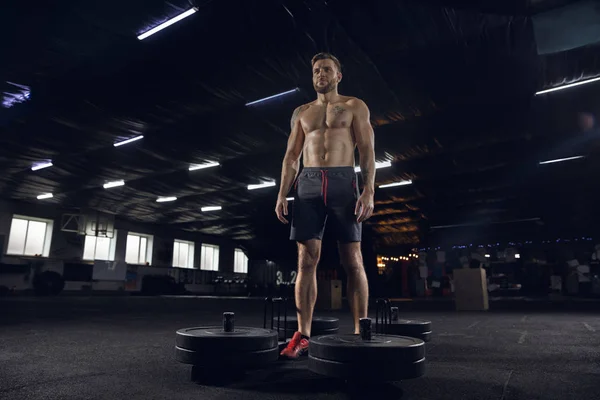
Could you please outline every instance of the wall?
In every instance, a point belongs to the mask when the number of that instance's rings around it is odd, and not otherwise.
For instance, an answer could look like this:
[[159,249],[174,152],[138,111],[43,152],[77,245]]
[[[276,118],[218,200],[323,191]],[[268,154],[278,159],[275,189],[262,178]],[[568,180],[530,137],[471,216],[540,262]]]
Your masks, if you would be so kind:
[[[4,201],[0,200],[0,263],[5,264],[4,268],[0,270],[0,285],[25,289],[29,287],[31,275],[28,265],[32,262],[43,262],[45,269],[51,269],[69,276],[78,276],[66,282],[65,290],[85,290],[90,288],[101,290],[125,290],[134,291],[140,289],[140,282],[144,275],[155,274],[173,276],[177,281],[186,284],[187,290],[205,292],[214,292],[215,288],[209,284],[220,276],[239,279],[244,278],[243,274],[233,274],[234,251],[236,247],[236,243],[226,238],[210,237],[195,233],[116,219],[115,226],[117,233],[115,252],[115,261],[124,263],[126,251],[127,233],[132,232],[154,235],[151,266],[137,266],[127,265],[127,276],[125,281],[111,282],[92,282],[91,276],[94,263],[82,260],[85,237],[71,232],[61,231],[62,214],[70,212],[52,206]],[[54,220],[52,241],[48,258],[23,257],[6,255],[13,214]],[[197,269],[200,264],[202,243],[219,245],[219,272],[181,269],[171,267],[174,238],[195,242],[194,263]],[[22,264],[23,268],[13,269],[12,264]],[[84,269],[90,273],[82,273]]]

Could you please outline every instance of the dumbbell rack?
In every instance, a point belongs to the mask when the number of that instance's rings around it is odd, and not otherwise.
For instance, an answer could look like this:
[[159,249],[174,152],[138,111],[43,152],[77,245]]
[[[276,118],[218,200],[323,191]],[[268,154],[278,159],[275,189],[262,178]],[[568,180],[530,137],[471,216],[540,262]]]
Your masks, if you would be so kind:
[[[375,329],[375,333],[383,334],[387,334],[387,327],[391,322],[393,320],[392,316],[391,303],[389,299],[379,298],[376,301],[376,306]],[[379,314],[381,311],[381,325],[379,322]],[[397,314],[395,317],[397,320]]]
[[270,319],[271,322],[270,327],[271,331],[275,329],[274,319],[275,313],[275,304],[277,304],[277,329],[278,337],[281,337],[280,334],[281,327],[280,323],[281,317],[281,308],[283,304],[284,323],[283,325],[284,337],[283,335],[284,341],[279,340],[279,349],[282,351],[286,344],[285,338],[287,338],[287,305],[288,297],[269,297],[271,296],[265,298],[264,306],[263,321],[263,329],[267,329],[267,317],[269,307],[271,316]]

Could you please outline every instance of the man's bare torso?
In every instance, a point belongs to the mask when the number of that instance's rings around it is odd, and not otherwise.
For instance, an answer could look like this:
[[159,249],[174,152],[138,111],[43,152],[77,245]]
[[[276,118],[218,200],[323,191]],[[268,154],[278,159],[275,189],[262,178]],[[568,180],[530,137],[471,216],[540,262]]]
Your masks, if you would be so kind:
[[325,104],[320,104],[316,101],[307,104],[299,108],[299,118],[305,137],[303,149],[303,166],[308,167],[355,166],[355,152],[356,142],[352,127],[354,117],[353,108],[355,97],[339,96],[338,101]]

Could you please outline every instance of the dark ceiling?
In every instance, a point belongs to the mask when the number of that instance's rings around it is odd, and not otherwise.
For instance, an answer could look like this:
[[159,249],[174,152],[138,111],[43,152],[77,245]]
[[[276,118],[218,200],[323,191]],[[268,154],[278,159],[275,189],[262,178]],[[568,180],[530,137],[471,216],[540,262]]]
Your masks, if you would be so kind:
[[[376,210],[366,229],[379,246],[410,246],[426,242],[440,234],[453,235],[447,225],[490,224],[491,229],[533,230],[546,232],[587,232],[597,224],[597,131],[583,131],[578,123],[581,112],[599,112],[598,84],[536,97],[535,91],[600,74],[599,46],[590,45],[554,54],[538,55],[531,17],[566,1],[394,1],[350,2],[337,0],[275,1],[195,1],[198,13],[141,42],[135,36],[190,7],[188,0],[71,1],[30,3],[16,0],[3,2],[0,24],[2,31],[0,77],[2,92],[16,98],[30,91],[29,99],[0,109],[0,197],[106,211],[127,219],[233,238],[262,253],[286,244],[289,227],[278,223],[273,211],[278,187],[249,191],[246,186],[267,179],[279,181],[291,113],[296,106],[315,99],[310,78],[310,57],[321,50],[335,52],[345,67],[340,93],[362,98],[370,107],[374,129],[377,161],[392,160],[392,167],[377,170],[376,185],[412,178],[413,185],[375,190]],[[299,87],[298,92],[252,107],[245,103]],[[580,155],[589,156],[575,161],[541,166],[539,160]],[[189,172],[189,165],[218,160],[218,167]],[[51,158],[54,167],[32,172],[31,164]],[[107,190],[101,187],[106,181],[124,179],[126,186]],[[116,148],[114,142],[142,134],[144,139]],[[222,205],[219,212],[200,212],[201,206]],[[177,202],[156,203],[160,196],[178,196]],[[38,194],[52,192],[53,199],[37,200]]]

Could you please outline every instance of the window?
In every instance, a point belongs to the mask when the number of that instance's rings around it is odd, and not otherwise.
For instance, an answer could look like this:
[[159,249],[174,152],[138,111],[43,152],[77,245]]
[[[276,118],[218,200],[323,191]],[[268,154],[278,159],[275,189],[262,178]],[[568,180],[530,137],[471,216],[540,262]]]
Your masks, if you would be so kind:
[[151,264],[152,258],[153,237],[152,236],[134,233],[128,233],[126,248],[126,263],[133,264]]
[[214,245],[202,244],[201,253],[201,263],[200,268],[201,270],[218,271],[219,261],[219,247]]
[[7,250],[7,255],[22,255],[31,256],[40,255],[47,258],[49,255],[52,235],[53,221],[43,219],[14,215],[12,221]]
[[115,230],[113,238],[99,237],[86,235],[85,239],[83,255],[83,260],[100,260],[115,261],[116,234],[117,235]]
[[194,247],[195,247],[193,242],[184,241],[175,239],[174,243],[173,256],[173,267],[194,268]]
[[248,273],[248,259],[244,252],[240,249],[235,249],[234,258],[234,273]]

